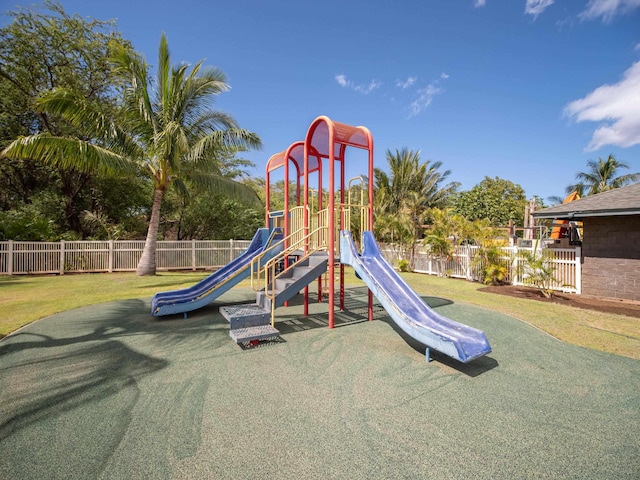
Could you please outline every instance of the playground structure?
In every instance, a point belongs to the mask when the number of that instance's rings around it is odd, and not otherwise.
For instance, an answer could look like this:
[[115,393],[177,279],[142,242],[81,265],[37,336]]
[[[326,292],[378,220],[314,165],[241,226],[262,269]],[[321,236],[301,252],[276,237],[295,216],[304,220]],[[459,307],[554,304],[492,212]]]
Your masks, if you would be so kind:
[[[241,280],[250,277],[252,287],[257,291],[255,304],[220,306],[220,312],[230,323],[230,335],[237,343],[254,342],[278,336],[279,332],[275,327],[275,311],[301,292],[304,296],[304,316],[309,314],[309,287],[316,280],[319,301],[328,300],[328,327],[333,329],[337,299],[339,309],[344,311],[345,287],[345,266],[350,265],[368,287],[368,319],[373,321],[373,300],[374,294],[398,326],[406,333],[425,345],[427,362],[432,348],[465,363],[490,352],[491,348],[483,332],[439,315],[427,305],[383,258],[373,236],[373,139],[367,127],[347,125],[321,115],[311,123],[304,140],[293,143],[285,150],[272,156],[266,164],[266,228],[258,231],[251,245],[243,255],[222,269],[188,289],[157,293],[152,300],[152,315],[157,316],[188,312],[208,304]],[[346,178],[346,154],[353,148],[364,150],[367,155],[367,177]],[[275,171],[283,169],[284,206],[280,209],[271,209],[271,181]]]

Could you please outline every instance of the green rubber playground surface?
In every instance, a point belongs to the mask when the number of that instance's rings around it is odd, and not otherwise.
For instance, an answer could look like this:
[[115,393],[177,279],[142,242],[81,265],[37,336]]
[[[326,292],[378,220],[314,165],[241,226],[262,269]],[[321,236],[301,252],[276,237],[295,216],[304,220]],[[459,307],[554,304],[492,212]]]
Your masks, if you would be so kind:
[[150,299],[113,302],[65,312],[30,325],[0,341],[0,479],[478,479],[635,479],[640,477],[640,361],[565,344],[516,319],[481,308],[438,298],[424,298],[442,314],[485,331],[494,352],[465,366],[432,351],[433,361],[425,364],[424,349],[401,336],[383,310],[376,306],[375,322],[366,322],[366,288],[348,288],[345,311],[336,315],[336,329],[327,329],[326,304],[312,303],[310,318],[303,317],[300,301],[278,310],[277,325],[283,340],[244,350],[229,338],[227,322],[217,312],[222,303],[253,302],[256,298],[248,288],[237,288],[188,318],[157,319],[150,316]]

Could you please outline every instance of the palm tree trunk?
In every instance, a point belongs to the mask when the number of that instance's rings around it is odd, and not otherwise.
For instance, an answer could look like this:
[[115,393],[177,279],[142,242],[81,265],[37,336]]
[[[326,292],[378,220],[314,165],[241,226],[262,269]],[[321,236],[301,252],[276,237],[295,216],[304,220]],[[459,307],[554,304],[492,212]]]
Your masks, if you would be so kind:
[[150,222],[142,256],[138,264],[136,272],[138,276],[151,275],[156,275],[156,248],[160,217],[160,210],[163,197],[164,191],[160,189],[156,189],[154,193],[154,198],[153,202]]

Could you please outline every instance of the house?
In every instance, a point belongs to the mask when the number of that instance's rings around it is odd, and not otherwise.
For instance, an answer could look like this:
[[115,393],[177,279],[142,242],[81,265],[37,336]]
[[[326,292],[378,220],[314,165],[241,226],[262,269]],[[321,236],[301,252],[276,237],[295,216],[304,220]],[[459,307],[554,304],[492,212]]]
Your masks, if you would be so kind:
[[538,211],[531,214],[537,219],[553,219],[583,222],[582,255],[582,275],[581,290],[583,294],[620,299],[640,301],[640,183],[611,190]]

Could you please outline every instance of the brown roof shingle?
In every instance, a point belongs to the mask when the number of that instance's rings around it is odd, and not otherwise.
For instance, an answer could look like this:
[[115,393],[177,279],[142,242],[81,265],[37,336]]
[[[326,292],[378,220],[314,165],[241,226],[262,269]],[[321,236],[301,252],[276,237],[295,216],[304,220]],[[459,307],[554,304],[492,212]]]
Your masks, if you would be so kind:
[[610,190],[604,192],[579,199],[572,202],[551,207],[531,213],[536,218],[580,219],[585,217],[602,216],[640,215],[640,183],[636,183],[628,186]]

